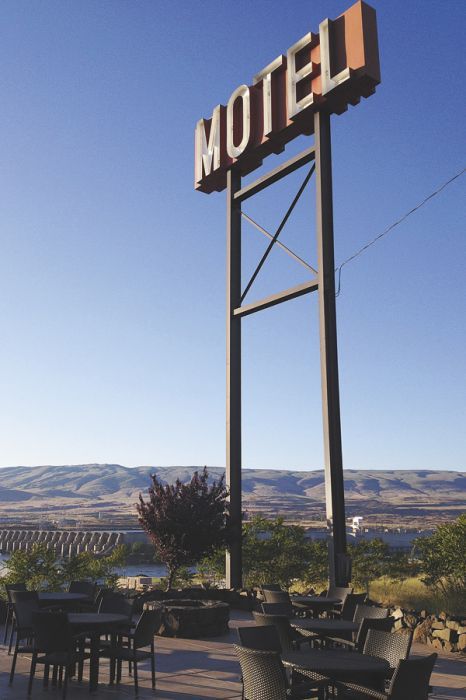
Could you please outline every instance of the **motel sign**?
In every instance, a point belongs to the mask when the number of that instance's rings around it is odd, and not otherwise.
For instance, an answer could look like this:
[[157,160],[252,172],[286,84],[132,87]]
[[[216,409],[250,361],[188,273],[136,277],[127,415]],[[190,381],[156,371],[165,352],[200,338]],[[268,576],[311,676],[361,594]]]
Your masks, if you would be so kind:
[[375,10],[362,2],[358,2],[336,20],[327,19],[320,24],[318,33],[308,32],[287,50],[286,56],[280,55],[255,75],[250,86],[242,84],[233,92],[226,106],[220,104],[214,108],[210,119],[199,119],[195,131],[195,188],[206,193],[223,190],[226,186],[226,171],[236,164],[244,176],[262,164],[263,157],[282,151],[285,144],[300,134],[313,134],[312,114],[319,110],[339,114],[345,111],[349,104],[355,105],[364,97],[371,96],[380,80]]
[[[215,106],[210,118],[200,118],[195,127],[195,189],[207,193],[227,189],[227,332],[226,473],[230,496],[230,514],[234,536],[227,558],[227,587],[240,587],[242,582],[241,530],[242,526],[241,481],[242,454],[241,395],[241,322],[243,317],[312,292],[318,292],[326,511],[329,530],[329,569],[331,582],[341,586],[347,585],[351,575],[346,549],[346,534],[340,411],[335,296],[335,280],[330,115],[344,113],[350,105],[357,105],[361,98],[372,95],[380,81],[380,73],[375,9],[360,0],[335,20],[326,19],[320,23],[318,33],[308,32],[254,76],[250,85],[243,84],[234,90],[226,105]],[[288,252],[315,274],[307,282],[246,304],[244,300],[312,175],[316,178],[316,268],[309,266],[287,248]],[[242,202],[300,168],[313,163],[274,236],[268,233],[242,211]],[[241,276],[241,225],[243,217],[268,236],[271,240],[248,283],[243,287]],[[268,155],[282,152],[289,141],[302,134],[314,136],[313,146],[249,184],[242,186],[242,177],[257,169]]]

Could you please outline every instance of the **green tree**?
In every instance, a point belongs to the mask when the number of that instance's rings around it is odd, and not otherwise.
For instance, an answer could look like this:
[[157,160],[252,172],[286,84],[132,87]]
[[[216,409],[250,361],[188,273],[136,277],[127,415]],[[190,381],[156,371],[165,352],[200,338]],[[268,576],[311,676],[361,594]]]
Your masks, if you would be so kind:
[[223,582],[225,578],[225,549],[219,548],[210,555],[201,559],[197,567],[197,573],[204,587],[216,586],[220,586]]
[[[284,588],[290,588],[295,579],[311,585],[318,585],[328,578],[328,559],[326,542],[306,538],[305,529],[299,526],[286,524],[283,518],[271,520],[255,515],[251,520],[243,523],[243,581],[245,586],[250,587],[259,586],[264,583],[277,582]],[[200,562],[198,571],[204,583],[220,583],[225,577],[225,551],[220,549]]]
[[289,589],[294,580],[306,578],[312,565],[314,549],[310,541],[306,539],[304,527],[294,525],[286,525],[283,518],[269,520],[256,515],[252,520],[244,524],[243,553],[243,575],[245,586],[251,586],[260,585],[267,582],[277,582],[284,588]]
[[466,514],[462,514],[455,522],[439,525],[430,537],[422,537],[415,540],[416,553],[420,561],[420,570],[423,577],[422,581],[428,586],[438,590],[445,595],[458,594],[465,597],[466,585]]
[[153,474],[147,502],[140,494],[137,509],[140,523],[153,541],[157,554],[168,570],[167,589],[171,588],[178,571],[182,567],[189,567],[194,565],[204,557],[210,555],[217,549],[228,544],[230,536],[227,496],[228,492],[224,484],[224,475],[220,480],[209,485],[207,468],[200,473],[196,471],[189,483],[185,484],[178,480],[172,485],[163,485]]
[[354,585],[365,589],[368,594],[369,590],[369,584],[376,579],[389,573],[390,566],[389,565],[390,555],[388,545],[380,539],[362,540],[355,544],[349,544],[348,551],[352,559],[352,582]]
[[310,552],[309,557],[309,566],[303,580],[309,585],[314,586],[325,585],[328,580],[328,566],[329,562],[328,557],[328,548],[327,541],[318,539],[314,540],[310,539],[308,542]]

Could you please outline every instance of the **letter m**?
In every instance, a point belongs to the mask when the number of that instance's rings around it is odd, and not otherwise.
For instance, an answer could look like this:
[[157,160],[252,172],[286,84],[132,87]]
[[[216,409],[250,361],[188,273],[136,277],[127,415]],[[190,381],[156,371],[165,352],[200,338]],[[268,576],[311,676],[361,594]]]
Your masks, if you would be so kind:
[[194,185],[195,189],[202,189],[202,180],[216,170],[220,168],[221,162],[221,120],[222,108],[219,104],[214,110],[210,120],[201,119],[197,122],[195,132],[195,178]]

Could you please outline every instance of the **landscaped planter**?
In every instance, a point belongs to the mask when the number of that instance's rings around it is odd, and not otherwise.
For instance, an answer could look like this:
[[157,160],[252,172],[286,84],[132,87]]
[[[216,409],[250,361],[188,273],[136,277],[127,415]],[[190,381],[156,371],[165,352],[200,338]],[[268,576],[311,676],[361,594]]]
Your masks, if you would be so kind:
[[210,600],[171,599],[162,601],[146,602],[144,606],[147,609],[161,608],[163,612],[162,623],[157,633],[161,636],[189,638],[195,638],[220,636],[228,632],[229,613],[230,609],[228,604],[221,602]]

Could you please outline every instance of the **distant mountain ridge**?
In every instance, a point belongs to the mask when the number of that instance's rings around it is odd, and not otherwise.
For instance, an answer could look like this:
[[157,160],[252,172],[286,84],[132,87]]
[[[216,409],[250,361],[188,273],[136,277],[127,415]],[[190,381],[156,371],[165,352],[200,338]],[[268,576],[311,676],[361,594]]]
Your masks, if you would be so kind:
[[[81,465],[20,467],[7,467],[0,469],[0,510],[4,515],[7,511],[72,510],[134,513],[134,506],[140,493],[145,493],[150,483],[150,475],[154,473],[164,482],[172,483],[178,478],[183,482],[189,480],[193,472],[202,467],[190,466],[159,467],[155,466],[126,467],[116,464],[87,464]],[[452,516],[466,509],[466,472],[423,470],[344,470],[345,494],[348,514],[391,513],[420,514],[434,510],[452,511]],[[324,470],[305,471],[260,469],[243,469],[243,493],[244,509],[269,515],[282,514],[293,518],[321,516],[325,501]],[[225,470],[218,467],[209,467],[209,475],[217,480]]]

